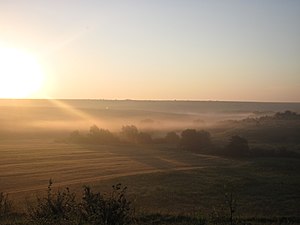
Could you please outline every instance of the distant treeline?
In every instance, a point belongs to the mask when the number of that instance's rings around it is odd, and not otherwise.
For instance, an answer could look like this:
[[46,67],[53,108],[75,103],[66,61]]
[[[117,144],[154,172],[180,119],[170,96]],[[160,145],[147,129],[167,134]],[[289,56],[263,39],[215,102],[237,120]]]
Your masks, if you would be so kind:
[[68,142],[84,144],[152,144],[153,140],[152,136],[148,133],[139,131],[136,126],[133,125],[123,126],[121,132],[119,133],[113,133],[107,129],[98,128],[96,125],[92,125],[94,126],[91,126],[88,133],[86,134],[82,134],[77,130],[72,132],[66,140]]
[[69,143],[86,144],[118,145],[163,145],[197,153],[220,155],[234,157],[299,157],[299,154],[293,151],[288,151],[286,148],[282,147],[271,149],[257,148],[259,147],[250,148],[247,139],[238,135],[234,135],[229,138],[228,143],[224,146],[219,146],[214,143],[209,132],[204,130],[186,129],[179,133],[173,131],[168,133],[163,137],[154,139],[150,133],[139,131],[137,127],[133,125],[123,126],[119,133],[113,133],[107,129],[98,128],[95,124],[90,129],[88,133],[82,134],[78,131],[73,131],[65,141]]
[[288,111],[283,112],[278,112],[271,116],[264,116],[256,118],[250,117],[245,119],[239,120],[232,120],[223,122],[223,126],[227,128],[228,132],[225,130],[226,134],[236,134],[238,130],[239,135],[249,138],[249,140],[254,140],[259,143],[277,144],[289,144],[300,145],[300,114],[294,112]]
[[256,125],[259,125],[267,123],[278,122],[288,122],[290,121],[295,122],[299,122],[300,120],[300,114],[288,110],[284,112],[278,112],[273,115],[269,115],[258,117],[251,117],[236,121],[234,122],[247,123],[256,123]]
[[298,114],[298,113],[287,110],[288,111],[282,112],[278,112],[274,115],[272,116],[268,116],[260,117],[260,120],[266,120],[270,119],[273,120],[271,119],[280,120],[300,120],[300,114]]

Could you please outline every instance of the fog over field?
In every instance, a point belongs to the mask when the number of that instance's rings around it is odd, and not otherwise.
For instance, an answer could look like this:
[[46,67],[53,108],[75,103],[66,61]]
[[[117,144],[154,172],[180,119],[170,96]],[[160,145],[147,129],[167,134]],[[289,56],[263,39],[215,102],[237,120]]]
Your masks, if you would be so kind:
[[0,120],[1,126],[0,131],[7,131],[10,133],[21,133],[56,132],[78,130],[86,130],[94,124],[102,128],[117,131],[124,125],[134,125],[141,129],[161,131],[180,130],[190,128],[205,129],[216,125],[219,121],[244,119],[249,117],[253,118],[265,115],[271,115],[277,112],[282,112],[286,110],[290,110],[296,112],[300,112],[300,103],[272,103],[238,102],[198,101],[144,101],[122,100],[0,100]]
[[300,225],[300,66],[300,0],[251,0],[247,1],[223,0],[78,0],[74,1],[20,0],[0,0],[0,225]]
[[300,103],[208,102],[186,101],[143,101],[121,100],[0,100],[0,180],[1,184],[0,191],[9,195],[17,210],[24,211],[28,202],[34,202],[37,196],[44,196],[47,184],[50,178],[54,181],[53,190],[69,187],[79,195],[82,185],[90,185],[97,190],[109,191],[109,186],[121,182],[129,187],[128,196],[135,201],[136,210],[142,213],[159,213],[176,215],[182,213],[196,213],[199,207],[204,214],[210,214],[213,206],[222,211],[224,186],[229,186],[231,191],[238,198],[241,205],[239,211],[245,219],[251,217],[265,217],[266,212],[272,216],[297,218],[299,176],[300,132]]

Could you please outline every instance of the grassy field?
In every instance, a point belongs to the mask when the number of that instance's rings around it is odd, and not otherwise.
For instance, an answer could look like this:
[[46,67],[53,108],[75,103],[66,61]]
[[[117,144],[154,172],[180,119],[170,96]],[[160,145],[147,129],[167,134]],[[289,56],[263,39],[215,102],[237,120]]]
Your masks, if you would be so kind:
[[[164,171],[181,170],[188,170],[195,169],[210,165],[208,162],[215,159],[209,156],[201,156],[199,161],[190,154],[158,149],[144,147],[84,145],[83,146],[70,144],[59,144],[52,141],[44,140],[34,140],[30,141],[2,141],[0,145],[0,158],[1,188],[7,192],[13,194],[34,190],[38,190],[44,187],[49,178],[53,179],[57,185],[89,183],[117,177],[122,177],[132,175],[156,173]],[[227,160],[219,160],[222,162]]]
[[74,191],[80,192],[82,185],[88,184],[96,190],[109,190],[112,185],[120,182],[129,187],[128,192],[135,205],[138,212],[144,212],[170,214],[192,214],[197,212],[210,213],[213,209],[222,210],[224,202],[224,192],[232,192],[238,203],[238,213],[247,217],[260,217],[299,216],[300,204],[300,159],[272,158],[260,158],[244,160],[231,159],[192,153],[164,147],[112,146],[61,144],[48,139],[30,140],[18,140],[1,140],[0,145],[0,191],[7,193],[17,204],[22,210],[26,198],[34,199],[36,195],[44,194],[50,178],[54,180],[54,187],[63,187],[68,186]]

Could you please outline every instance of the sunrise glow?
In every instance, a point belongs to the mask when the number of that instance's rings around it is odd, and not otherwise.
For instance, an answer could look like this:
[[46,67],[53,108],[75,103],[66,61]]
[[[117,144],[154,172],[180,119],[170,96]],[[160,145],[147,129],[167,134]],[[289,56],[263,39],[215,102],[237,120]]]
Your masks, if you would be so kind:
[[191,0],[179,1],[166,0],[140,1],[96,1],[92,0],[80,1],[11,1],[0,1],[0,98],[31,98],[78,99],[123,99],[146,100],[207,100],[232,101],[293,102],[299,102],[300,72],[299,64],[300,54],[300,1],[195,1]]
[[1,47],[0,50],[0,98],[26,98],[31,96],[38,92],[42,87],[44,78],[44,74],[41,67],[36,59],[30,54],[20,50],[12,48],[7,48]]

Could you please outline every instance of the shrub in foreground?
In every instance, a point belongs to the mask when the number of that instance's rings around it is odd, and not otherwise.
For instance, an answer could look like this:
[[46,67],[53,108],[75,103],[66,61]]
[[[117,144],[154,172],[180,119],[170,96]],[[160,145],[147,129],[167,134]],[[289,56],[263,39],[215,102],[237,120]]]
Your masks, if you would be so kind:
[[84,193],[80,209],[83,216],[84,221],[86,221],[90,224],[121,225],[130,225],[133,221],[133,211],[131,206],[131,202],[126,198],[126,187],[124,188],[121,187],[121,184],[117,184],[119,185],[113,186],[112,192],[106,196],[99,193],[93,193],[89,187],[84,187]]
[[129,225],[133,223],[133,211],[131,203],[126,196],[126,187],[122,188],[121,184],[113,186],[113,190],[107,194],[96,193],[92,192],[91,188],[86,186],[83,189],[83,194],[79,202],[77,199],[75,193],[70,192],[69,188],[67,188],[63,191],[58,190],[57,192],[53,192],[52,187],[52,181],[50,180],[46,197],[37,199],[37,205],[30,208],[29,217],[29,224],[44,225],[75,225],[79,224],[98,225]]
[[8,195],[3,193],[4,192],[0,192],[0,218],[2,218],[6,217],[10,215],[12,209],[12,205],[10,201],[8,199]]
[[29,208],[29,219],[31,224],[43,224],[47,225],[54,224],[77,224],[80,220],[78,203],[76,201],[76,197],[75,193],[70,192],[69,188],[67,188],[63,191],[58,190],[57,192],[53,192],[52,187],[52,182],[50,179],[49,183],[46,197],[37,199],[37,204]]

